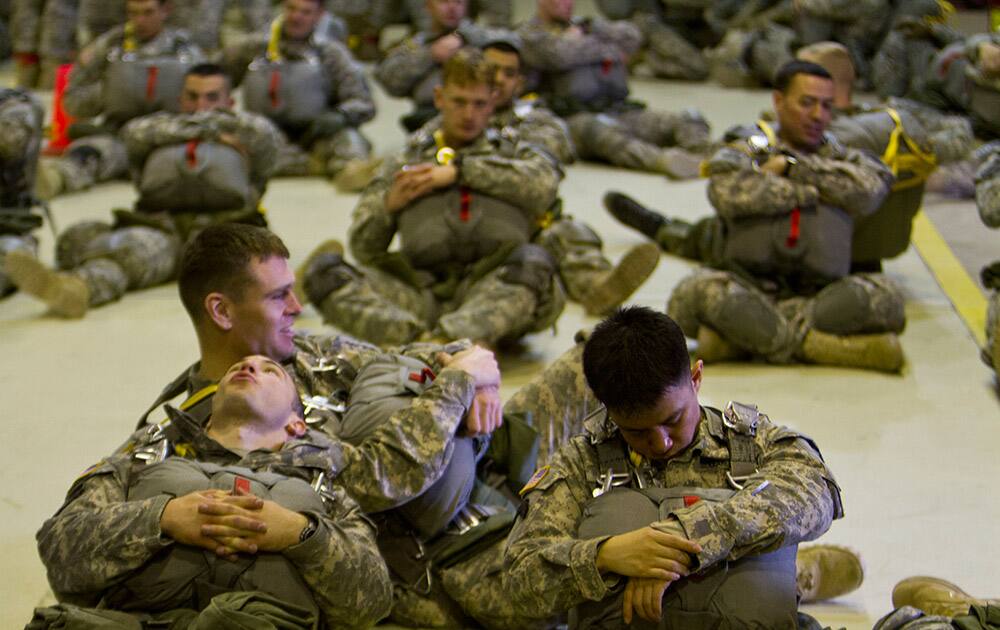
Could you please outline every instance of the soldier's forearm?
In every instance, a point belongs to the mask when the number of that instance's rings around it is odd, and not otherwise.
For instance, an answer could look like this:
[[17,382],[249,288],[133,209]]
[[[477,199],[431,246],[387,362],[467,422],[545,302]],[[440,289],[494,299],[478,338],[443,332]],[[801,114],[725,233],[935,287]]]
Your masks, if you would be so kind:
[[893,175],[881,161],[853,150],[851,160],[835,160],[813,155],[799,157],[799,162],[792,172],[791,179],[796,182],[815,186],[823,202],[842,209],[852,216],[864,216],[873,212],[880,206],[889,192]]
[[536,154],[535,158],[522,160],[492,156],[472,156],[463,161],[461,172],[461,182],[470,186],[480,192],[508,202],[528,213],[529,218],[536,219],[543,215],[556,199],[561,172],[545,157]]

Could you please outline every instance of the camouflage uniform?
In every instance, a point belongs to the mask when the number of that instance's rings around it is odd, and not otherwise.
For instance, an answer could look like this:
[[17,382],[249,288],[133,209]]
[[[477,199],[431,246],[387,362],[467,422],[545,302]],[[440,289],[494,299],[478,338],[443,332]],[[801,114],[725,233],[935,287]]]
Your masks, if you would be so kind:
[[[122,177],[127,173],[128,159],[125,147],[117,133],[126,120],[114,120],[104,119],[102,128],[93,134],[74,141],[69,145],[63,158],[51,162],[61,181],[60,190],[75,191],[87,188],[94,184]],[[82,50],[74,66],[64,97],[66,113],[79,119],[96,118],[105,113],[104,81],[109,67],[109,56],[121,51],[125,43],[124,27],[119,26],[106,33]],[[137,43],[136,55],[140,57],[160,57],[165,56],[199,60],[202,56],[201,50],[181,31],[166,28],[149,42]]]
[[[784,362],[803,357],[802,342],[811,330],[843,337],[901,331],[904,325],[902,297],[888,279],[878,274],[855,274],[836,279],[806,273],[766,276],[753,275],[734,266],[738,271],[698,271],[681,282],[672,293],[666,310],[689,337],[697,337],[700,325],[708,327],[741,350],[773,362]],[[790,176],[779,176],[753,169],[749,154],[737,144],[720,149],[710,161],[709,199],[721,216],[763,214],[782,208],[813,207],[820,203],[840,209],[852,218],[865,217],[879,207],[888,192],[893,175],[881,161],[864,151],[844,147],[829,134],[816,153],[807,154],[793,150],[778,137],[778,149],[791,153],[799,160]],[[723,266],[731,267],[727,253],[721,257]],[[735,129],[727,139],[746,133]],[[844,241],[843,248],[849,249],[852,243]]]
[[[411,137],[403,154],[388,162],[365,191],[355,211],[349,237],[352,254],[361,264],[373,267],[362,271],[345,266],[307,272],[306,286],[310,299],[330,322],[349,333],[382,345],[406,343],[426,332],[449,339],[467,338],[492,343],[548,327],[562,311],[562,289],[553,277],[556,267],[542,248],[530,245],[500,248],[471,264],[449,263],[449,270],[416,270],[405,257],[386,251],[396,232],[399,213],[387,213],[384,203],[395,173],[406,164],[433,163],[438,149],[434,135],[439,123],[431,122]],[[473,143],[457,151],[461,164],[458,186],[505,201],[527,215],[528,221],[538,223],[553,205],[562,174],[552,157],[515,137],[504,138],[490,128]]]
[[[130,499],[130,493],[147,462],[128,452],[105,459],[78,479],[71,488],[65,504],[37,533],[40,555],[46,565],[51,586],[61,601],[93,606],[120,589],[118,585],[148,563],[155,563],[175,548],[175,543],[161,534],[160,516],[172,495],[162,494],[146,499]],[[306,541],[293,545],[280,553],[301,577],[322,614],[324,624],[333,627],[367,627],[387,614],[390,601],[390,579],[376,547],[374,527],[361,513],[355,501],[340,488],[317,485],[326,512],[309,512],[317,522],[317,530]],[[176,411],[170,424],[177,438],[169,440],[167,454],[176,454],[172,447],[183,441],[186,447],[175,452],[186,458],[221,466],[237,466],[250,471],[272,473],[310,484],[320,482],[320,477],[339,470],[346,457],[339,445],[320,433],[309,431],[302,437],[289,440],[277,451],[256,450],[244,455],[228,450],[207,436],[196,420]],[[174,606],[173,601],[189,600],[182,593],[158,597],[160,605]],[[126,596],[125,604],[136,606],[136,595]],[[154,445],[150,439],[136,445],[140,450]]]
[[708,72],[707,65],[701,50],[665,21],[661,7],[651,6],[635,10],[631,3],[618,0],[598,0],[598,6],[607,18],[612,20],[631,19],[643,34],[642,52],[646,63],[656,77],[696,81],[706,79]]
[[799,41],[804,46],[823,41],[837,41],[848,48],[858,78],[862,85],[868,85],[871,81],[869,61],[875,52],[875,48],[881,40],[883,31],[891,16],[891,9],[887,0],[800,0],[795,20]]
[[793,51],[797,46],[797,36],[794,29],[790,27],[792,15],[791,1],[784,0],[774,3],[760,2],[748,3],[746,7],[752,7],[760,11],[755,14],[745,11],[731,18],[729,26],[719,44],[706,52],[711,77],[725,87],[747,88],[751,87],[770,86],[778,69],[795,57]]
[[[302,145],[303,138],[311,135],[308,128],[281,128],[289,140],[282,143],[276,175],[337,174],[349,161],[367,159],[371,152],[371,143],[359,130],[359,126],[375,117],[375,106],[363,70],[344,45],[322,33],[315,32],[306,41],[292,41],[282,36],[278,47],[282,58],[297,60],[317,56],[329,82],[328,110],[325,114],[342,115],[343,127],[333,132],[318,134],[309,147]],[[225,48],[222,57],[222,63],[236,85],[242,82],[250,64],[266,55],[270,34],[258,34]]]
[[[976,180],[976,201],[980,216],[986,225],[993,228],[1000,228],[1000,146],[996,146],[979,168]],[[983,354],[984,361],[1000,375],[1000,260],[983,270],[982,275],[983,281],[987,288],[992,290],[989,301],[986,329],[986,338],[987,344]]]
[[936,55],[928,72],[929,76],[926,85],[929,94],[920,100],[933,106],[966,114],[970,117],[977,135],[988,137],[1000,137],[1000,80],[984,75],[978,65],[978,49],[981,44],[989,42],[1000,45],[1000,34],[979,34],[946,47]]
[[[692,565],[698,575],[721,563],[768,552],[816,538],[826,531],[833,520],[843,515],[838,486],[811,440],[789,428],[774,424],[761,414],[752,440],[760,452],[756,470],[730,499],[716,503],[701,501],[661,516],[663,524],[702,546]],[[605,600],[619,591],[613,588],[618,576],[600,575],[596,565],[597,547],[611,536],[580,540],[577,530],[603,474],[598,453],[598,443],[621,440],[618,430],[603,412],[588,418],[585,434],[573,438],[559,450],[549,466],[537,472],[522,499],[528,505],[509,536],[505,556],[507,570],[504,579],[516,610],[537,615],[561,613],[585,602]],[[726,478],[730,470],[730,435],[719,413],[704,409],[691,446],[667,462],[628,463],[628,468],[650,488],[709,488],[732,489]]]
[[[194,21],[188,26],[196,42],[205,50],[214,51],[220,47],[223,22],[227,8],[233,3],[227,0],[202,0],[199,4]],[[243,28],[248,33],[256,33],[265,31],[273,17],[273,6],[271,0],[239,0],[238,5],[243,18]]]
[[577,38],[562,34],[565,27],[544,25],[537,16],[517,29],[523,41],[523,58],[527,66],[541,73],[540,90],[553,110],[568,121],[573,140],[580,157],[587,159],[599,159],[626,168],[674,175],[676,171],[671,163],[678,159],[696,160],[694,155],[707,149],[709,125],[697,111],[689,110],[676,114],[654,111],[626,99],[628,88],[623,74],[615,87],[620,94],[604,93],[589,102],[581,101],[571,95],[554,93],[552,80],[565,72],[589,66],[599,67],[603,75],[622,69],[625,59],[636,52],[641,42],[641,34],[635,24],[597,19],[587,23],[585,36]]
[[252,114],[219,110],[192,114],[159,113],[134,119],[123,128],[121,138],[137,176],[150,154],[157,148],[186,143],[191,140],[215,141],[223,133],[234,135],[246,153],[253,190],[253,199],[248,206],[210,213],[166,212],[147,207],[140,193],[136,212],[116,211],[116,225],[93,221],[82,222],[69,227],[58,237],[56,259],[60,269],[68,270],[85,281],[89,290],[89,306],[96,306],[119,299],[125,292],[157,285],[173,278],[182,243],[208,225],[223,222],[265,223],[256,206],[274,169],[280,138],[278,130],[265,118]]
[[29,94],[20,90],[2,89],[0,93],[0,298],[13,291],[14,287],[4,272],[4,259],[7,253],[13,251],[37,252],[37,241],[30,231],[41,222],[30,210],[36,165],[41,143],[44,112],[41,105]]

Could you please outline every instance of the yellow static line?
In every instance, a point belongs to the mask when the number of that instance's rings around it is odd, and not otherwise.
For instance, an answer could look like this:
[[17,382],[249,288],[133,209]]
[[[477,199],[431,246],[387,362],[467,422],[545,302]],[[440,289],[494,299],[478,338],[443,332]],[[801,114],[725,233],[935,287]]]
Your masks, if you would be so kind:
[[982,346],[985,342],[985,332],[987,301],[976,282],[971,278],[926,214],[921,210],[916,216],[913,222],[912,242],[921,257],[954,307],[969,329],[978,345]]

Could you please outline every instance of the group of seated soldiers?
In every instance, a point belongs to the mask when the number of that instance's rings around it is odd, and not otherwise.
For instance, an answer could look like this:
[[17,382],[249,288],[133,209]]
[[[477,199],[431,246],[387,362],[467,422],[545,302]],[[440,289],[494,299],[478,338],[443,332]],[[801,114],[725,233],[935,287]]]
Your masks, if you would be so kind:
[[[945,3],[717,2],[696,11],[666,3],[598,2],[612,20],[574,17],[572,0],[538,0],[536,16],[510,32],[500,3],[482,3],[483,27],[468,20],[466,1],[340,3],[343,22],[319,0],[286,0],[272,21],[268,1],[240,3],[253,32],[219,48],[220,1],[187,7],[192,33],[172,27],[168,0],[125,0],[124,20],[80,48],[69,75],[62,106],[76,119],[64,154],[39,160],[44,110],[24,89],[0,93],[0,292],[25,291],[63,317],[76,318],[129,292],[175,279],[199,342],[200,358],[164,389],[125,442],[74,482],[64,505],[38,533],[39,550],[60,605],[38,610],[29,627],[366,627],[382,619],[417,627],[623,627],[640,619],[657,627],[817,627],[797,604],[837,596],[860,585],[864,569],[855,554],[837,546],[796,547],[820,537],[843,512],[839,487],[812,440],[740,402],[716,410],[698,403],[704,361],[798,361],[897,372],[905,362],[897,338],[905,324],[901,292],[881,273],[882,261],[905,252],[928,177],[939,164],[966,161],[978,167],[976,196],[984,222],[1000,224],[1000,144],[987,142],[997,131],[997,35],[940,42]],[[693,224],[654,212],[622,193],[609,192],[604,203],[615,217],[649,237],[612,265],[595,230],[563,210],[559,182],[577,157],[681,179],[705,176],[715,215]],[[319,244],[295,274],[260,205],[270,177],[320,175],[361,193],[345,245],[334,239]],[[661,112],[629,97],[628,74],[640,58],[656,76],[695,79],[741,71],[774,88],[773,111],[716,139],[699,111]],[[494,350],[556,322],[568,297],[606,320],[502,405]],[[77,222],[58,234],[53,270],[37,258],[38,208],[54,196],[129,175],[138,191],[133,209],[115,211],[110,222]],[[412,132],[399,155],[377,161],[360,127],[377,113],[358,54],[371,54],[380,29],[405,13],[418,31],[386,52],[373,73],[390,94],[414,101],[401,123]],[[706,265],[673,289],[665,313],[619,306],[654,272],[662,250]],[[901,583],[896,610],[879,628],[927,627],[913,593],[949,592],[947,618],[987,605],[948,583]],[[872,79],[900,46],[906,50],[908,81],[880,105],[856,105],[851,88]],[[312,336],[292,327],[307,300],[344,335]],[[984,357],[995,369],[1000,361],[1000,299],[993,295]],[[873,63],[871,30],[890,26]],[[78,31],[92,29],[80,0]],[[985,282],[1000,287],[1000,271],[988,268]],[[786,46],[784,58],[759,49]]]

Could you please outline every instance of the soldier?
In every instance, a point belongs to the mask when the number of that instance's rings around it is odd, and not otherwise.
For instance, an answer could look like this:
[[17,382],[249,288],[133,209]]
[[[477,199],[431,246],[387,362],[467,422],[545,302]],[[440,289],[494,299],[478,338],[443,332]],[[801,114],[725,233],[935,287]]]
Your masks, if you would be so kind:
[[[263,356],[249,356],[234,364],[225,374],[213,399],[210,423],[204,429],[192,418],[174,409],[171,433],[101,461],[75,481],[62,508],[38,532],[39,551],[58,600],[110,610],[164,617],[176,623],[182,614],[187,624],[221,628],[223,620],[250,617],[283,621],[281,627],[309,629],[319,627],[367,628],[388,613],[391,603],[391,581],[376,544],[374,527],[362,514],[354,500],[326,479],[343,455],[338,444],[307,428],[293,379],[275,362]],[[50,622],[42,627],[65,627],[52,618],[73,608],[36,610],[36,620]],[[191,440],[182,449],[177,439]]]
[[72,142],[61,159],[42,160],[39,167],[38,194],[44,199],[50,199],[60,193],[82,190],[96,183],[118,178],[126,174],[128,165],[125,146],[117,134],[123,125],[133,118],[164,109],[177,111],[185,72],[201,59],[201,52],[184,33],[165,26],[170,6],[168,0],[127,0],[128,22],[106,33],[82,50],[74,66],[64,97],[64,105],[68,114],[79,119],[98,119],[75,127],[70,132],[86,136]]
[[1000,137],[1000,63],[1000,33],[975,35],[946,47],[935,56],[930,68],[926,85],[929,95],[923,101],[933,106],[967,114],[972,120],[973,128],[978,136],[989,138]]
[[34,201],[32,196],[36,166],[41,144],[44,111],[40,103],[26,91],[3,88],[0,92],[0,298],[5,297],[17,289],[6,274],[3,260],[8,252],[19,251],[34,254],[37,250],[37,239],[30,233],[42,223],[41,218],[31,212]]
[[371,144],[357,128],[375,116],[375,106],[362,69],[353,59],[346,47],[318,29],[327,13],[321,0],[284,0],[282,15],[273,22],[269,33],[254,35],[239,43],[227,47],[223,52],[223,63],[237,84],[243,83],[244,104],[248,110],[268,116],[279,126],[288,138],[283,144],[276,175],[325,175],[334,178],[350,166],[354,168],[366,163],[371,153]]
[[705,52],[711,78],[725,87],[748,88],[773,85],[773,80],[777,70],[794,57],[794,48],[798,46],[797,37],[792,25],[794,14],[791,0],[759,0],[741,4],[738,10],[726,20],[724,35],[718,45]]
[[516,610],[553,614],[569,610],[570,628],[623,627],[640,618],[661,627],[714,627],[723,620],[735,627],[796,628],[796,544],[820,537],[843,512],[839,488],[812,440],[796,431],[773,423],[755,407],[732,402],[722,411],[699,405],[698,394],[704,374],[700,360],[691,365],[683,332],[668,316],[638,306],[617,311],[597,327],[584,347],[583,366],[587,381],[604,408],[587,420],[587,434],[575,437],[560,449],[549,466],[539,469],[522,491],[522,510],[507,542],[505,583]]
[[[325,319],[348,333],[381,345],[406,343],[424,336],[445,339],[469,338],[490,345],[550,326],[562,311],[563,297],[554,262],[545,249],[529,242],[556,199],[562,172],[550,154],[516,137],[504,137],[487,126],[493,110],[495,72],[476,49],[463,49],[445,64],[443,84],[436,89],[435,103],[443,114],[412,136],[403,154],[387,162],[360,198],[349,234],[352,255],[368,269],[356,269],[334,254],[318,256],[305,273],[305,290]],[[401,251],[390,253],[387,249],[398,231]]]
[[[58,65],[69,62],[75,49],[73,45],[74,35],[72,27],[59,29],[62,25],[43,18],[46,13],[47,0],[14,0],[10,20],[11,41],[15,62],[15,81],[17,86],[26,89],[40,87],[47,89],[52,86]],[[71,11],[70,19],[75,19],[75,11]]]
[[[744,352],[775,362],[786,362],[796,357],[811,362],[895,371],[902,366],[902,354],[896,335],[904,326],[903,300],[887,278],[879,274],[850,274],[855,221],[867,217],[883,204],[893,179],[890,168],[869,153],[844,146],[826,131],[832,117],[835,89],[829,73],[822,67],[806,61],[793,61],[779,72],[774,98],[778,122],[776,130],[761,121],[755,129],[736,128],[725,135],[732,144],[716,153],[709,163],[709,197],[720,219],[683,226],[670,248],[724,270],[701,270],[683,281],[672,293],[667,310],[689,335],[704,342],[698,353],[706,360],[742,357]],[[665,220],[639,207],[636,213],[629,199],[611,192],[605,202],[627,222],[648,234],[658,234]],[[676,225],[668,226],[660,236],[665,238]],[[882,247],[877,234],[872,248]]]
[[[991,228],[1000,228],[1000,143],[993,142],[987,145],[991,152],[985,156],[976,174],[976,201],[980,216],[984,223]],[[1000,260],[982,269],[981,275],[984,286],[992,290],[989,304],[986,331],[987,345],[983,352],[983,360],[1000,375]]]
[[898,609],[884,618],[875,626],[875,630],[950,630],[957,628],[968,630],[979,629],[986,630],[996,624],[1000,598],[994,599],[979,598],[970,595],[957,585],[942,579],[928,576],[914,576],[898,582],[892,591],[892,604]]
[[691,22],[701,22],[700,26],[708,26],[703,20],[699,20],[705,13],[703,7],[671,6],[673,2],[640,3],[620,0],[597,0],[598,7],[607,18],[613,20],[631,19],[642,33],[641,55],[652,74],[660,78],[699,81],[709,76],[705,58],[698,46],[693,42],[699,37],[687,27]]
[[538,0],[537,15],[518,29],[524,45],[523,54],[527,66],[540,73],[540,89],[549,106],[569,123],[573,141],[580,156],[586,159],[598,159],[626,168],[665,174],[673,178],[691,178],[697,176],[702,153],[708,149],[709,125],[696,110],[686,110],[676,115],[646,109],[644,105],[628,100],[626,60],[639,48],[641,34],[634,24],[622,21],[609,22],[602,19],[573,20],[573,0]]
[[121,133],[135,171],[139,195],[134,212],[115,211],[115,224],[91,221],[79,223],[62,232],[56,244],[56,259],[61,271],[48,270],[36,258],[20,251],[7,255],[8,273],[19,288],[45,302],[56,315],[72,318],[82,317],[86,310],[120,298],[125,292],[159,284],[173,277],[181,243],[207,225],[224,222],[266,223],[257,206],[274,167],[280,133],[265,117],[232,111],[229,81],[221,67],[209,63],[193,67],[185,78],[178,115],[164,112],[132,120]]
[[376,68],[375,77],[390,95],[402,98],[409,98],[414,102],[415,110],[401,119],[401,124],[410,132],[416,131],[438,113],[435,103],[435,89],[441,85],[443,65],[464,46],[480,47],[497,36],[497,32],[492,32],[466,20],[467,0],[426,0],[426,6],[431,20],[429,28],[422,30],[391,49]]
[[[910,100],[893,98],[884,106],[864,106],[853,103],[854,69],[849,53],[843,45],[832,42],[822,42],[799,49],[797,58],[818,63],[832,75],[835,87],[832,120],[829,130],[842,143],[853,148],[866,150],[881,157],[897,176],[892,191],[878,210],[870,216],[855,221],[852,247],[852,272],[881,271],[882,260],[895,257],[904,252],[909,244],[913,217],[921,207],[925,182],[939,164],[951,164],[965,157],[973,142],[972,130],[967,120],[958,116],[949,116]],[[609,211],[623,222],[651,237],[667,252],[713,264],[720,264],[723,233],[719,216],[707,217],[692,224],[681,219],[664,217],[645,208],[625,195],[611,193],[605,198]]]
[[832,40],[843,44],[849,49],[862,89],[868,89],[872,86],[869,60],[874,54],[891,17],[890,3],[885,0],[795,0],[795,26],[800,44],[805,45]]
[[[651,275],[659,261],[660,255],[657,247],[644,244],[631,248],[615,268],[603,255],[601,239],[593,229],[559,210],[533,240],[547,249],[558,262],[561,277],[569,298],[581,303],[589,315],[600,315],[622,303]],[[520,98],[524,83],[519,46],[515,38],[491,41],[484,48],[484,58],[496,68],[496,107],[489,126],[503,134],[516,134],[523,140],[543,147],[562,164],[571,164],[575,157],[566,124],[536,100]]]

